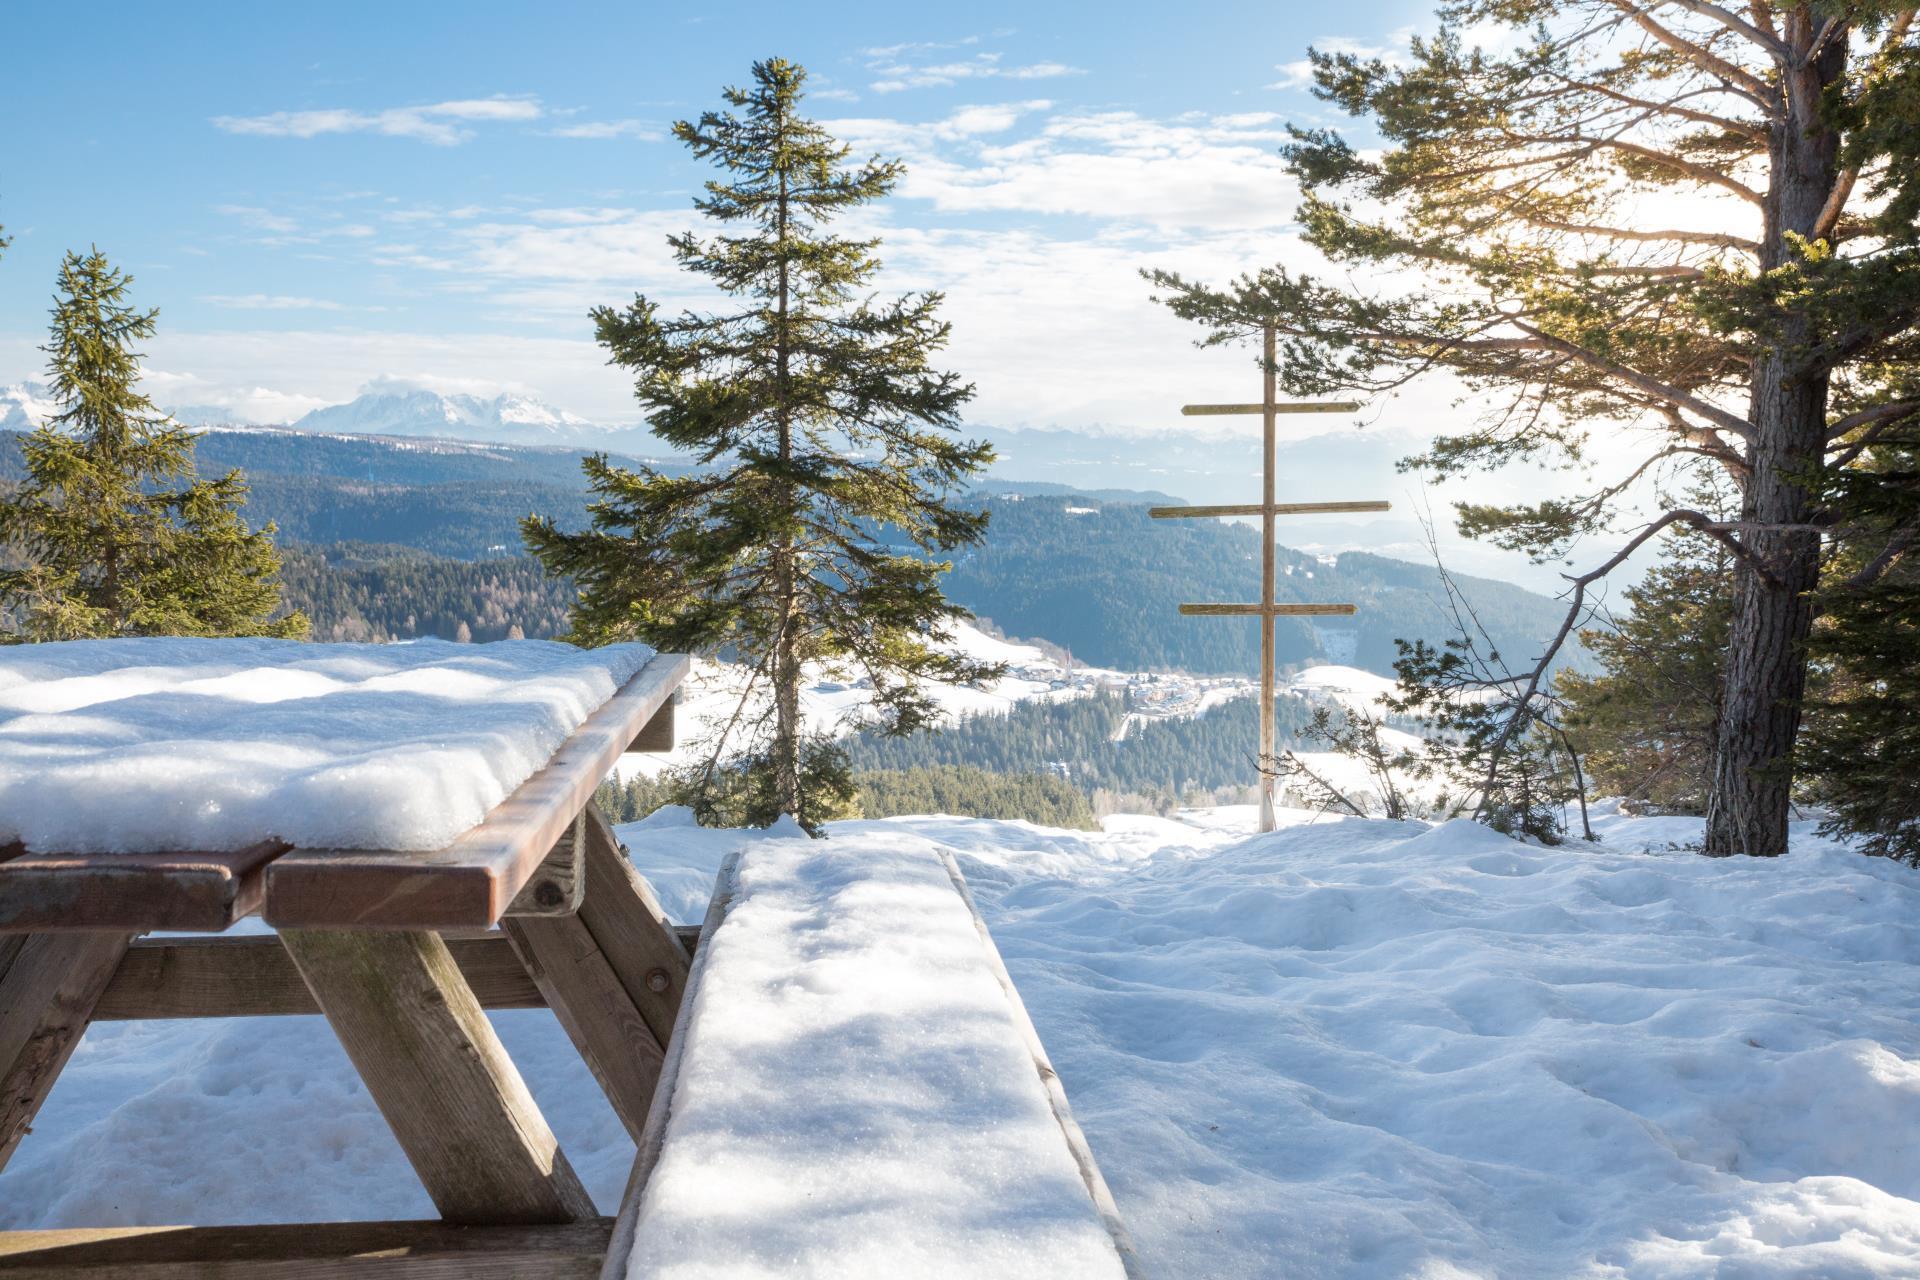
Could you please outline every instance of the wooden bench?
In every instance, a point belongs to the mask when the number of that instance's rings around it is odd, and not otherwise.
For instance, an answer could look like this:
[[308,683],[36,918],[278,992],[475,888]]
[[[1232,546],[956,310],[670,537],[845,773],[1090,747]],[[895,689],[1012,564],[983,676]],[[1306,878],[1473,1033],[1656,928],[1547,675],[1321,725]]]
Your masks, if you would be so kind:
[[[1145,1272],[1059,1081],[953,857],[926,847],[880,854],[865,846],[833,858],[838,840],[757,842],[731,857],[721,870],[610,1244],[602,1280],[641,1280],[683,1265],[695,1274],[866,1274],[877,1257],[910,1259],[914,1274],[1141,1278]],[[768,1241],[752,1240],[770,1217],[781,1219]],[[788,1039],[781,1015],[791,1009],[799,1033]],[[925,997],[893,995],[917,986]],[[774,1201],[750,1210],[751,1196]]]
[[[158,1227],[0,1233],[0,1274],[42,1276],[385,1276],[568,1277],[598,1274],[612,1222],[598,1214],[484,1015],[485,1008],[550,1006],[633,1136],[642,1133],[690,971],[686,934],[671,925],[590,798],[623,751],[671,749],[675,692],[691,666],[684,655],[656,655],[480,824],[444,849],[430,853],[297,849],[270,840],[232,854],[47,855],[0,847],[0,1168],[15,1151],[91,1019],[324,1013],[441,1215],[441,1222]],[[137,938],[154,930],[218,933],[257,912],[278,935]]]

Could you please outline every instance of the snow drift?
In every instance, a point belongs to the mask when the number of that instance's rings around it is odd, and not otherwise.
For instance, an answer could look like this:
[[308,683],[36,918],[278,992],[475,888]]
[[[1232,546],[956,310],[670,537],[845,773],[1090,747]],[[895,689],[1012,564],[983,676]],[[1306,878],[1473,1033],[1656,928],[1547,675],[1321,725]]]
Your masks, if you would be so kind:
[[[935,816],[834,826],[832,848],[851,856],[926,839],[956,852],[1150,1272],[1161,1277],[1442,1278],[1890,1277],[1920,1275],[1920,876],[1797,833],[1794,852],[1778,860],[1708,860],[1666,847],[1697,835],[1697,822],[1602,817],[1605,846],[1537,849],[1477,827],[1288,816],[1294,826],[1255,838],[1246,809],[1111,820],[1104,834]],[[129,1023],[95,1026],[0,1183],[0,1226],[432,1216],[430,1206],[324,1024],[313,1018],[191,1024]],[[575,1166],[610,1212],[632,1161],[631,1146],[549,1013],[511,1010],[493,1016]],[[700,830],[672,810],[621,832],[676,917],[698,919],[720,858],[751,835]]]

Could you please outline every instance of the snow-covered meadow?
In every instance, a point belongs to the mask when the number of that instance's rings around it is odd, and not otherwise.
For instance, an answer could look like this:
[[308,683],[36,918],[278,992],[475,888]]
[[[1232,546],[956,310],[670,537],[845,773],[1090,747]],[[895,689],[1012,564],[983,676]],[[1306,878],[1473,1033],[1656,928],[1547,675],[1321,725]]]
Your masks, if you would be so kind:
[[[1795,852],[1780,861],[1711,861],[1668,847],[1695,834],[1690,821],[1602,816],[1603,847],[1530,848],[1465,822],[1437,827],[1287,813],[1282,831],[1252,838],[1246,809],[1110,819],[1103,834],[938,816],[838,825],[831,837],[849,851],[925,841],[955,851],[1150,1269],[1167,1277],[1911,1277],[1920,1265],[1920,874],[1797,834]],[[324,1025],[316,1017],[223,1022],[102,1024],[91,1031],[0,1184],[0,1226],[431,1215],[431,1207]],[[548,1013],[510,1010],[493,1016],[574,1163],[606,1206],[618,1197],[632,1148]],[[673,914],[697,920],[720,858],[752,833],[702,831],[671,810],[622,832]]]

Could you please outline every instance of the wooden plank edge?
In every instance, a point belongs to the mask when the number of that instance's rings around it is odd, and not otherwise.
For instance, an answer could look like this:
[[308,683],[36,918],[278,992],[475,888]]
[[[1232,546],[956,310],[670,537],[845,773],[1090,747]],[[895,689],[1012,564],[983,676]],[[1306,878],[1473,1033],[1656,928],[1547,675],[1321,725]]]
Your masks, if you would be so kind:
[[720,868],[695,948],[687,982],[643,1129],[638,1142],[635,1162],[622,1196],[600,1280],[626,1280],[629,1257],[633,1249],[640,1208],[649,1179],[658,1162],[688,1039],[688,1029],[711,948],[712,935],[723,923],[735,892],[735,879],[742,851],[730,852]]
[[[517,786],[483,821],[442,850],[425,852],[296,848],[272,863],[266,876],[264,917],[276,927],[335,929],[345,928],[426,929],[486,928],[495,925],[618,760],[637,731],[677,689],[692,668],[689,654],[656,654],[607,701],[570,734],[545,765]],[[528,807],[537,815],[531,821],[501,816]]]
[[951,852],[942,849],[939,855],[956,889],[971,914],[990,965],[1006,997],[1016,1025],[1026,1043],[1051,1108],[1097,1212],[1112,1239],[1128,1280],[1145,1280],[1147,1273],[1083,1132],[1071,1112],[1063,1086],[972,895],[965,878]]
[[26,854],[0,863],[0,932],[31,932],[123,930],[221,931],[260,908],[266,867],[292,847],[286,841],[270,838],[235,851],[195,851],[107,854]]
[[471,1277],[475,1280],[589,1280],[600,1273],[614,1219],[597,1217],[572,1223],[544,1226],[459,1226],[434,1220],[280,1224],[241,1226],[149,1226],[0,1232],[0,1275],[34,1278],[112,1276],[122,1280],[186,1280],[190,1277],[230,1277],[363,1274],[391,1277]]
[[676,735],[676,710],[679,697],[677,687],[675,692],[657,712],[643,725],[627,747],[629,753],[661,753],[674,751]]

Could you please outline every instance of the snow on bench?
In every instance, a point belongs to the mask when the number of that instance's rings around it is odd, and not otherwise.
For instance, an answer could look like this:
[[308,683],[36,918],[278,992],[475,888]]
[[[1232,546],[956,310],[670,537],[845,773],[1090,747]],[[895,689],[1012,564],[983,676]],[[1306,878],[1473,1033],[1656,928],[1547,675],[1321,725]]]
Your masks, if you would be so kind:
[[879,834],[758,842],[729,861],[720,878],[604,1273],[606,1280],[742,1277],[1121,1277],[1141,1274],[1112,1202],[1027,1016],[949,855],[922,840]]
[[142,638],[0,647],[0,850],[17,843],[32,852],[121,853],[166,850],[235,851],[271,836],[297,847],[436,851],[481,821],[654,655],[646,645],[628,644],[589,650],[542,640],[466,645],[430,640],[393,644],[312,644],[276,640]]

